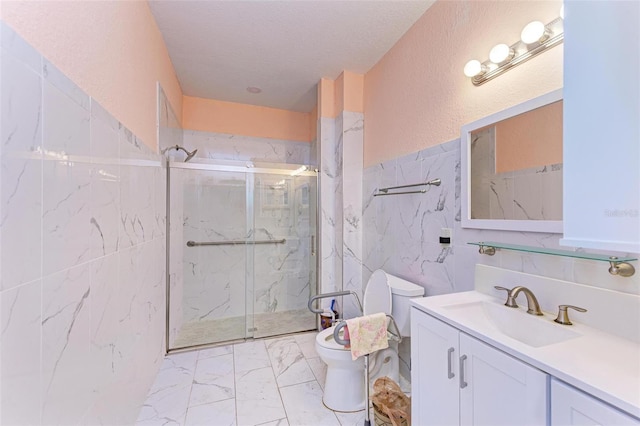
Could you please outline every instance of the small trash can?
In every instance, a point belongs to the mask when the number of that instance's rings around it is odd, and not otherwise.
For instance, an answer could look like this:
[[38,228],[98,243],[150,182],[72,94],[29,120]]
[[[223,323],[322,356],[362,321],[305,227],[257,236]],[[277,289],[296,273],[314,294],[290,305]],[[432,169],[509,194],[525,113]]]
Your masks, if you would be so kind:
[[385,376],[377,379],[374,383],[372,401],[374,409],[374,422],[375,426],[411,426],[410,416],[411,410],[411,400],[401,389],[399,385],[390,378]]
[[[378,408],[375,404],[373,404],[374,410],[374,422],[375,426],[393,426],[393,425],[389,417],[387,416],[381,411]],[[402,418],[398,426],[408,426],[407,418]]]

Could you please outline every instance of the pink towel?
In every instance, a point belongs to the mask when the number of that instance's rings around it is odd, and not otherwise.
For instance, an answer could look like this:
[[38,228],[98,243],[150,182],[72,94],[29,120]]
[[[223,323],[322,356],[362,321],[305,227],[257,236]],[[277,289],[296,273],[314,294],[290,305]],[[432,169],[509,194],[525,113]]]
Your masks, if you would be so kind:
[[387,321],[385,313],[380,313],[371,315],[354,318],[346,321],[349,331],[352,359],[355,360],[359,357],[379,350],[388,348],[387,329]]

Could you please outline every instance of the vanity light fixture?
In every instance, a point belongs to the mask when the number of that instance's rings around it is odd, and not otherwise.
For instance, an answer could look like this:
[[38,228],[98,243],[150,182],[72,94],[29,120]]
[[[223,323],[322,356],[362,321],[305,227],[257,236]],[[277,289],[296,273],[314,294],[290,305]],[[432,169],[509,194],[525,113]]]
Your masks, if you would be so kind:
[[501,64],[507,61],[512,59],[516,52],[506,44],[498,44],[491,49],[489,56],[490,61],[496,64]]
[[506,44],[499,44],[493,47],[489,54],[489,60],[482,62],[474,59],[467,62],[464,68],[464,74],[471,79],[474,86],[479,86],[512,68],[551,48],[563,42],[564,34],[563,24],[564,8],[560,12],[561,16],[545,25],[539,21],[533,21],[526,25],[521,33],[521,39],[510,46]]
[[543,23],[539,21],[532,21],[524,27],[521,33],[521,41],[526,44],[533,44],[537,42],[542,42],[549,38],[549,32]]
[[482,65],[479,60],[471,60],[464,66],[464,74],[468,77],[473,77],[477,75],[482,75],[488,70],[486,66]]

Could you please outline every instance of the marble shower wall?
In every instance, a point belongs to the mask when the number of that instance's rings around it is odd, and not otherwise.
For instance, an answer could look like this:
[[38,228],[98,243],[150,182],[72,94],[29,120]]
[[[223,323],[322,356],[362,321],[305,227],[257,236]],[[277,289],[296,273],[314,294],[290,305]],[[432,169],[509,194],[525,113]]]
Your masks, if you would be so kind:
[[[197,157],[210,159],[227,160],[247,160],[280,163],[303,164],[316,164],[311,162],[311,144],[307,142],[302,142],[245,136],[231,134],[207,132],[185,129],[183,139],[185,148],[189,150],[198,149]],[[180,158],[184,158],[184,154],[180,154]]]
[[164,345],[164,230],[165,224],[164,173],[158,156],[14,32],[1,23],[1,148],[0,247],[1,253],[0,286],[1,424],[132,424],[162,361]]

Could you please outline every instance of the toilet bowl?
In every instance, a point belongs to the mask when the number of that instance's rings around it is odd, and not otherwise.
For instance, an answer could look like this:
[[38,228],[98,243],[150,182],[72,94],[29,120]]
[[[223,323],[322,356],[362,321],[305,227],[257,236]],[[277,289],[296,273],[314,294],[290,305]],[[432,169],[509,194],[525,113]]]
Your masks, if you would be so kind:
[[[364,375],[364,361],[362,357],[354,361],[351,358],[351,352],[335,341],[333,335],[335,326],[320,332],[316,337],[315,348],[320,358],[327,366],[327,370],[324,389],[323,404],[334,411],[349,412],[359,411],[365,408]],[[424,296],[424,288],[389,274],[381,270],[376,270],[370,277],[365,291],[363,304],[364,316],[382,312],[393,315],[402,336],[407,338],[410,334],[410,308],[409,299]],[[387,376],[398,383],[399,379],[399,369],[398,348],[396,342],[390,342],[389,348],[370,355],[370,385],[372,385],[377,377]]]

